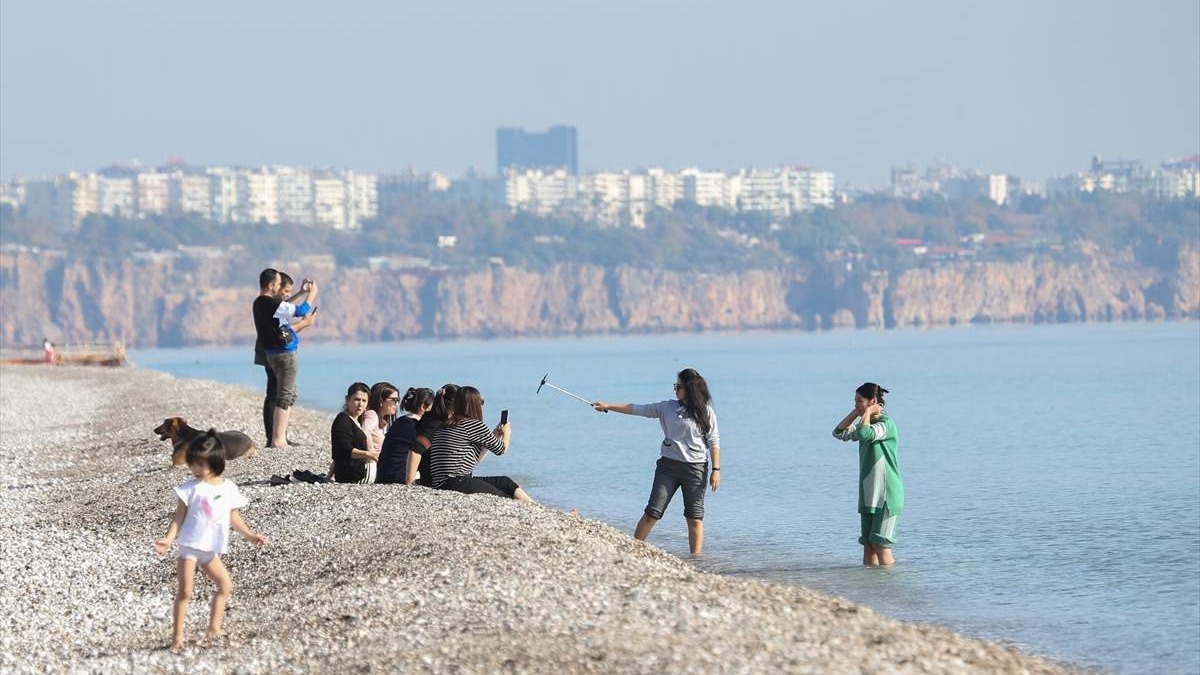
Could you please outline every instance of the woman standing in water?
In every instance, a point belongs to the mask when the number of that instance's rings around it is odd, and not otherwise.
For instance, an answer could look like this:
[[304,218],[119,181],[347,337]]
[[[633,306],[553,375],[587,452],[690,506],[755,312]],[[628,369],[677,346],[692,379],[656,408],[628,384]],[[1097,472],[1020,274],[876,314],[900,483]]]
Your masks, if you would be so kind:
[[904,494],[898,459],[898,433],[895,423],[884,411],[884,396],[889,390],[869,381],[856,389],[855,406],[834,429],[833,436],[843,441],[858,441],[860,462],[859,503],[861,534],[859,542],[864,547],[863,564],[870,566],[888,566],[895,563],[891,548],[895,543],[895,528],[903,507]]
[[[593,403],[593,409],[602,412],[610,411],[659,419],[664,435],[648,503],[634,533],[636,539],[645,540],[654,526],[662,517],[676,491],[682,487],[684,500],[684,514],[687,522],[690,550],[693,555],[701,554],[703,543],[703,523],[706,482],[716,492],[720,483],[720,454],[718,425],[707,383],[696,370],[689,368],[679,372],[674,386],[675,398],[648,404],[611,404],[600,401]],[[712,464],[711,478],[709,474],[708,457],[711,453]]]

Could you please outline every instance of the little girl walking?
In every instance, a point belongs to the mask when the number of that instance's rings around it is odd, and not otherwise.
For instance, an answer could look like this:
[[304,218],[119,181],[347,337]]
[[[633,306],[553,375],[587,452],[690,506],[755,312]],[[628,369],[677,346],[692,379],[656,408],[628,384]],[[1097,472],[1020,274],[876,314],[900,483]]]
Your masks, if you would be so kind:
[[185,647],[184,631],[186,612],[192,594],[196,565],[218,586],[213,598],[206,640],[223,636],[222,625],[225,606],[232,593],[233,584],[220,556],[226,552],[231,527],[245,539],[257,545],[266,544],[266,537],[251,530],[240,517],[239,509],[248,504],[234,483],[221,477],[225,467],[225,450],[215,431],[211,428],[206,434],[196,437],[188,446],[186,460],[194,478],[175,488],[177,499],[176,509],[165,536],[155,542],[154,551],[164,555],[178,536],[179,542],[177,558],[178,586],[173,609],[173,635],[172,650],[177,651]]

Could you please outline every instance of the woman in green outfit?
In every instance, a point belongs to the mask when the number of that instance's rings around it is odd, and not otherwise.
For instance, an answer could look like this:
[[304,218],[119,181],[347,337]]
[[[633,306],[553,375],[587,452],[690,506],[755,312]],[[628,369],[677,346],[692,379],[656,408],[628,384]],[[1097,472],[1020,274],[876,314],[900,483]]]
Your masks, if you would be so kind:
[[856,389],[855,407],[834,429],[833,436],[844,441],[858,441],[860,462],[859,509],[861,524],[861,537],[858,542],[864,546],[863,564],[870,566],[888,566],[895,563],[891,548],[895,543],[895,528],[903,507],[903,488],[898,459],[898,435],[895,423],[884,411],[884,396],[889,390],[869,381]]

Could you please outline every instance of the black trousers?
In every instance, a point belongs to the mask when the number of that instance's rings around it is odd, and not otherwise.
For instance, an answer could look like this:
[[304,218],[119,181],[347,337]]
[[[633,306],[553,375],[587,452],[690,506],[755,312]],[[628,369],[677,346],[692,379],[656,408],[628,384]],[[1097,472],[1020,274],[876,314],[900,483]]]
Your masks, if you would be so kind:
[[273,434],[273,418],[274,400],[277,394],[278,382],[273,369],[270,365],[263,364],[267,375],[266,394],[263,405],[263,422],[267,440],[266,445],[269,446],[271,442]]
[[515,493],[519,486],[509,478],[505,476],[483,477],[467,476],[448,479],[440,488],[444,490],[451,490],[466,494],[489,494],[501,497],[514,498]]

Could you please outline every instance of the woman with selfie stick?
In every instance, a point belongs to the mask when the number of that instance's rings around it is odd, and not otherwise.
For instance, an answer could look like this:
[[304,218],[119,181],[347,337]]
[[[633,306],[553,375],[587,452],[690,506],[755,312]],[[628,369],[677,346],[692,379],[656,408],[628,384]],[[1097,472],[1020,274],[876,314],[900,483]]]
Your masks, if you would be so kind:
[[[720,484],[720,460],[719,431],[707,383],[696,370],[689,368],[680,371],[674,384],[675,398],[648,404],[613,404],[597,401],[592,404],[594,409],[600,412],[610,411],[658,419],[664,434],[648,503],[634,533],[636,539],[645,540],[654,526],[662,517],[675,492],[682,487],[684,499],[684,514],[687,522],[690,550],[693,555],[701,554],[703,543],[703,523],[706,482],[715,493]],[[711,454],[712,470],[710,478],[708,459]]]

